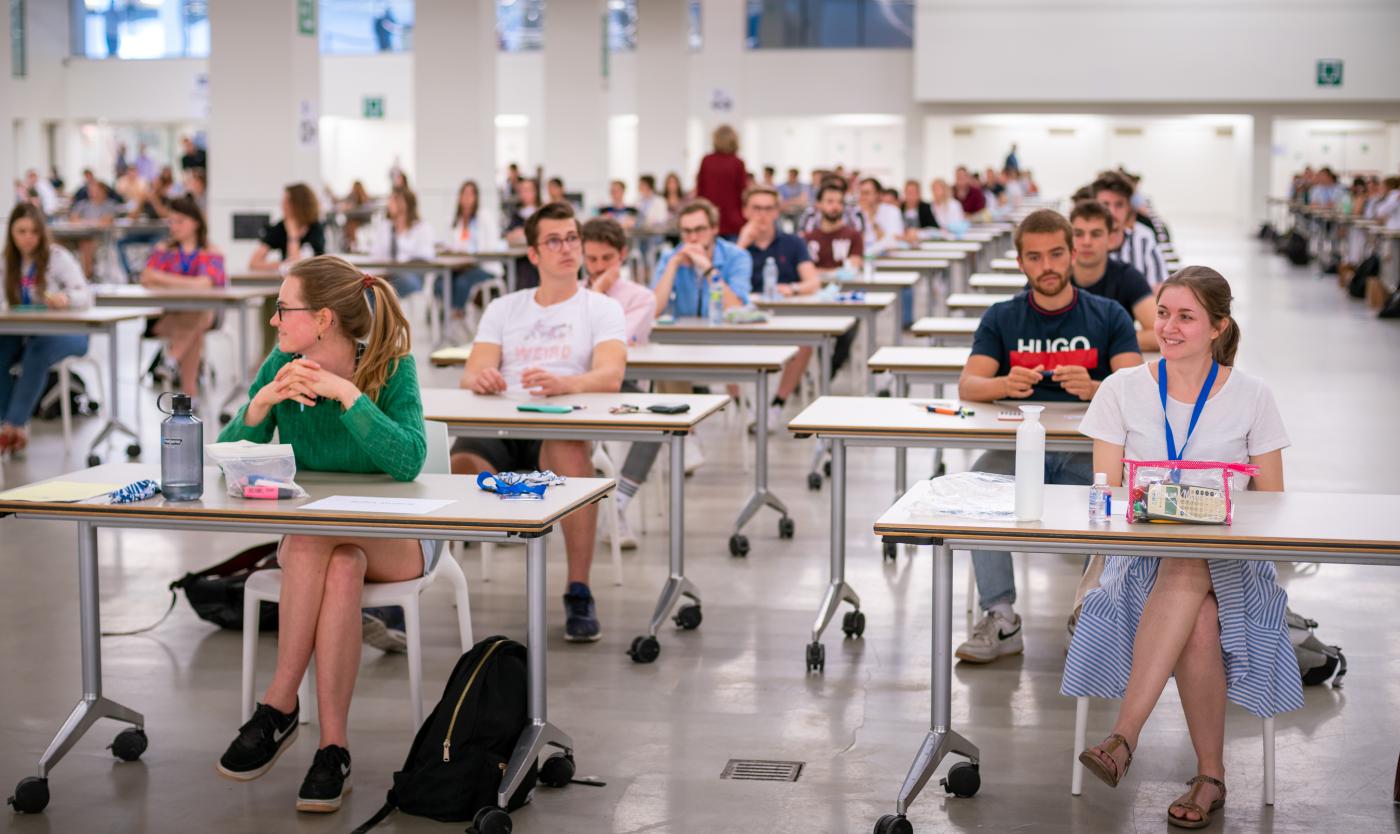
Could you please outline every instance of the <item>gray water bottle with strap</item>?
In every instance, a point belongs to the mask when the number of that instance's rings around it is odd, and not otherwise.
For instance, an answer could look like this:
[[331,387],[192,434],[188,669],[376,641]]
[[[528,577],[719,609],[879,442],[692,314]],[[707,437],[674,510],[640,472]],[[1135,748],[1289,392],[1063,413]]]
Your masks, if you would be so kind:
[[165,411],[158,397],[157,408],[169,416],[161,423],[161,491],[168,501],[191,501],[201,499],[203,491],[203,424],[192,412],[192,401],[189,395],[175,392],[171,397],[171,411]]

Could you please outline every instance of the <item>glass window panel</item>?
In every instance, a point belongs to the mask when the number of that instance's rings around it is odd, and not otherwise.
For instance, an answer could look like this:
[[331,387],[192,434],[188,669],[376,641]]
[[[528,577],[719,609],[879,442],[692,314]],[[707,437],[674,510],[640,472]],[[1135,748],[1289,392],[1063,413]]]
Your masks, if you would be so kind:
[[636,48],[636,32],[637,4],[636,0],[608,0],[607,7],[608,40],[609,50],[614,52],[631,51]]
[[10,0],[10,27],[12,64],[11,69],[13,78],[24,78],[27,73],[25,0]]
[[509,52],[538,50],[542,48],[545,0],[497,0],[497,28],[499,49]]
[[702,21],[701,0],[690,0],[689,7],[689,46],[692,51],[698,51],[703,48],[703,38]]
[[318,32],[321,52],[325,54],[366,54],[411,51],[415,11],[414,0],[319,0]]
[[207,57],[209,52],[209,28],[206,0],[75,0],[72,9],[82,22],[78,55],[89,58],[150,59],[185,57]]
[[747,21],[746,42],[751,49],[796,48],[913,48],[913,20],[915,0],[746,0]]

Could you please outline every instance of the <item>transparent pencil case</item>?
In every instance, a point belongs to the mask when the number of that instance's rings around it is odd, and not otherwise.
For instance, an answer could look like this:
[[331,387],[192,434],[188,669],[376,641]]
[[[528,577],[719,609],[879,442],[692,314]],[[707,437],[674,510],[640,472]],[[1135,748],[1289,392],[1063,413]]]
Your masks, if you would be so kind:
[[206,444],[206,453],[222,470],[225,478],[227,495],[238,498],[272,500],[278,500],[308,497],[308,493],[295,482],[297,468],[292,446],[288,444],[263,444],[246,441]]
[[1214,461],[1149,461],[1125,460],[1129,490],[1127,518],[1130,523],[1145,522],[1168,522],[1230,525],[1233,518],[1231,487],[1232,476],[1236,473],[1252,476],[1258,473],[1257,467],[1248,464]]

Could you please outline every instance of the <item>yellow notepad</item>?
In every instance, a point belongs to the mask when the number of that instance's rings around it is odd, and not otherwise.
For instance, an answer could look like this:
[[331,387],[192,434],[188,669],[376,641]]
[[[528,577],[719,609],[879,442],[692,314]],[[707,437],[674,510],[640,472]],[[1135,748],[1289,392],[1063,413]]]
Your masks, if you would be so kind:
[[124,484],[66,481],[51,481],[17,488],[0,493],[0,500],[36,502],[56,502],[69,503],[81,501],[107,494],[122,487]]

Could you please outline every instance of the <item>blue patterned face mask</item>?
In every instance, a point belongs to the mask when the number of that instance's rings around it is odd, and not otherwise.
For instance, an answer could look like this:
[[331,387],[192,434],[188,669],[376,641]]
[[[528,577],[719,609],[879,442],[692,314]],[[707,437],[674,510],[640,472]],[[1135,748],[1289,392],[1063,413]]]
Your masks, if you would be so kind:
[[135,482],[110,493],[110,503],[117,504],[135,503],[153,497],[160,492],[159,484],[153,480],[146,479]]
[[548,487],[565,483],[565,478],[548,470],[526,473],[506,472],[495,475],[486,472],[478,473],[476,481],[481,490],[493,492],[505,500],[542,500]]

